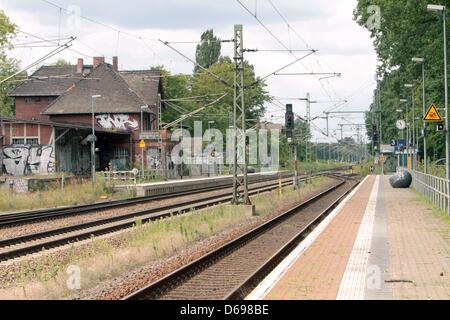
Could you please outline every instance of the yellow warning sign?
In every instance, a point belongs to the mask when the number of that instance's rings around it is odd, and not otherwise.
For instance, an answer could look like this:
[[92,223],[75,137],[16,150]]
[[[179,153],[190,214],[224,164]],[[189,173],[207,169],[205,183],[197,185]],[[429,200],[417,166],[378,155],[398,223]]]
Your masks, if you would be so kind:
[[386,160],[384,155],[380,155],[380,160],[381,162],[385,162],[385,160]]
[[145,149],[146,145],[144,140],[141,140],[139,145],[141,149]]
[[427,122],[442,122],[443,120],[443,119],[437,108],[434,104],[431,104],[426,114],[425,115],[423,120]]

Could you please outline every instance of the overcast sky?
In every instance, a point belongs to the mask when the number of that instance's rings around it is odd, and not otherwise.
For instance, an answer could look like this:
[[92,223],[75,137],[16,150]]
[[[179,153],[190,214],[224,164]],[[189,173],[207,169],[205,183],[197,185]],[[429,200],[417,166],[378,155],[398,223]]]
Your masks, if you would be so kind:
[[[233,24],[244,24],[244,44],[246,48],[271,49],[284,49],[236,0],[130,0],[126,1],[86,0],[43,0],[0,0],[0,7],[22,31],[47,39],[77,37],[72,47],[76,52],[67,50],[44,63],[50,63],[60,57],[74,63],[79,56],[91,63],[92,56],[104,55],[109,63],[112,56],[118,55],[120,69],[146,69],[153,65],[164,65],[174,73],[192,73],[193,65],[181,56],[160,44],[157,40],[172,41],[198,41],[202,32],[211,27],[223,39],[231,39],[233,35]],[[283,72],[341,72],[343,77],[321,80],[316,76],[273,76],[267,81],[270,94],[277,97],[302,98],[309,92],[312,99],[321,102],[349,100],[337,110],[369,110],[375,84],[374,78],[377,61],[369,33],[353,21],[352,16],[357,0],[271,0],[275,6],[291,25],[290,29],[267,0],[240,0],[244,5],[263,22],[280,41],[292,49],[317,48],[317,53],[288,68]],[[264,76],[273,72],[295,59],[287,52],[246,53],[246,58],[255,66],[257,75]],[[10,55],[20,60],[25,67],[54,48],[18,48],[11,51]],[[363,117],[354,115],[330,120],[330,131],[338,130],[338,123],[363,123]],[[284,121],[284,112],[278,107],[268,105],[267,119],[277,122]],[[195,44],[174,44],[176,48],[191,58],[195,57]],[[312,117],[318,116],[335,104],[330,102],[312,105]],[[305,102],[294,101],[294,112],[305,116]],[[222,55],[232,55],[232,44],[223,44]],[[319,119],[313,122],[321,129],[326,129],[326,121]],[[52,5],[52,3],[88,19],[81,19]],[[327,141],[318,131],[314,131],[314,138],[319,141]],[[15,43],[30,42],[22,33]],[[348,137],[357,133],[354,129],[346,133]],[[93,23],[89,19],[96,21],[104,25]],[[300,57],[303,53],[299,52],[294,54]]]

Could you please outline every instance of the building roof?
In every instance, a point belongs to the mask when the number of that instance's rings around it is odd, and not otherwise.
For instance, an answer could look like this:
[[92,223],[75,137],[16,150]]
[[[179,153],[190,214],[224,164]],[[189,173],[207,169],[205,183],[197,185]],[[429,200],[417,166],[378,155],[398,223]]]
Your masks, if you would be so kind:
[[63,94],[49,105],[43,114],[48,115],[73,114],[87,114],[92,112],[92,108],[91,104],[93,95],[101,95],[101,99],[96,99],[94,107],[96,113],[140,113],[142,105],[155,106],[159,89],[160,77],[154,77],[160,74],[152,71],[137,71],[119,72],[115,71],[111,65],[106,63],[100,63],[90,74],[74,84]]
[[[25,124],[37,124],[51,126],[57,128],[92,130],[92,126],[88,124],[80,123],[66,123],[50,121],[42,120],[37,120],[21,119],[4,117],[0,117],[0,122],[6,123]],[[95,132],[101,132],[122,135],[131,135],[130,131],[118,129],[109,129],[103,128],[95,124]]]
[[36,71],[25,81],[14,89],[8,96],[15,97],[44,96],[59,96],[65,92],[70,87],[82,77],[82,73],[77,73],[77,66],[73,65],[67,66],[42,66]]
[[161,73],[160,71],[144,70],[139,71],[120,71],[119,73],[133,91],[139,95],[148,106],[157,106],[157,101],[158,93],[162,91]]

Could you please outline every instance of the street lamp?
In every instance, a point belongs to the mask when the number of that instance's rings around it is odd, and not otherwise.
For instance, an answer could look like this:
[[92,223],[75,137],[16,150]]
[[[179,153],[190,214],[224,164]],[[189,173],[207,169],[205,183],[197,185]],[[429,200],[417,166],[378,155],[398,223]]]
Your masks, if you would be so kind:
[[[425,86],[425,60],[424,58],[412,57],[412,62],[416,63],[420,63],[422,66],[422,87],[423,93],[422,91],[423,105],[423,115],[425,115],[426,111],[426,107]],[[424,165],[424,174],[428,174],[427,144],[426,135],[427,137],[427,129],[425,120],[423,123],[423,143]]]
[[92,178],[92,183],[94,188],[95,188],[96,176],[96,169],[95,148],[95,143],[97,139],[95,135],[95,119],[94,104],[94,100],[103,97],[100,95],[92,95],[91,97],[92,117],[92,126],[91,147],[91,162],[92,172],[91,170]]
[[402,130],[402,140],[404,137],[404,132],[406,129],[406,162],[405,167],[408,167],[408,162],[410,154],[410,147],[409,149],[410,143],[410,139],[409,130],[410,124],[408,120],[409,108],[409,103],[408,105],[409,100],[407,99],[400,99],[400,102],[406,104],[405,112],[404,113],[404,120],[406,124],[406,126],[405,130]]
[[[448,107],[448,84],[447,47],[446,21],[446,6],[430,4],[427,6],[427,10],[441,13],[443,18],[443,38],[444,60],[444,81],[445,103],[445,125],[446,147],[446,178],[448,184],[450,180],[450,148],[449,127],[449,123],[448,114],[449,116]],[[450,198],[447,207],[447,211],[450,212]],[[446,189],[449,190],[449,184]]]
[[415,160],[416,154],[415,156],[416,151],[415,144],[416,144],[414,131],[415,133],[415,102],[414,85],[412,84],[405,84],[404,87],[407,88],[411,89],[412,93],[412,100],[411,104],[412,110],[412,131],[411,133],[411,128],[408,129],[410,133],[410,140],[412,140],[413,151],[412,152],[412,169],[415,170]]

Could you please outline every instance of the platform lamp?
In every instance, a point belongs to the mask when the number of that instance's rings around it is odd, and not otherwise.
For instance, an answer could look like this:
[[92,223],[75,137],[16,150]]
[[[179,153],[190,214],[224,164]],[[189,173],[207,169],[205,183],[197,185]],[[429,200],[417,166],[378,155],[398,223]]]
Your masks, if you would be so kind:
[[97,139],[95,135],[95,120],[94,101],[95,99],[99,99],[103,96],[99,95],[92,95],[91,97],[92,117],[92,126],[91,147],[91,157],[92,177],[92,182],[93,188],[95,188],[96,176],[96,168],[95,149],[96,151],[95,143]]
[[[143,115],[145,110],[149,110],[148,104],[143,106],[141,106],[141,139],[143,138],[142,134],[144,131],[145,130],[144,125],[144,117]],[[144,148],[141,148],[141,155],[142,167],[141,172],[142,178],[143,180],[145,179],[144,164],[145,166],[144,159]]]
[[415,100],[414,85],[412,84],[405,84],[404,87],[412,90],[412,98],[411,102],[412,114],[411,119],[412,117],[412,132],[410,127],[409,129],[408,127],[409,132],[409,136],[412,144],[413,146],[412,159],[412,169],[415,170],[415,142],[416,144],[414,132],[415,132]]
[[[402,110],[404,109],[397,109],[396,112],[400,114],[401,115],[402,115],[404,111]],[[401,137],[402,141],[404,138],[404,134],[402,129],[401,131]],[[400,155],[399,153],[398,162],[398,166],[400,169]],[[401,100],[403,100],[402,98]]]
[[[409,102],[408,99],[403,99],[403,98],[399,100],[401,103],[405,103],[406,105],[405,112],[403,113],[404,115],[404,120],[406,124],[406,132],[407,150],[407,157],[409,157],[409,133],[408,126],[409,128],[408,115],[408,105],[407,103]],[[403,130],[402,133],[403,135]],[[402,137],[403,139],[403,136]]]
[[[422,87],[423,111],[423,115],[425,115],[426,111],[426,106],[425,85],[425,58],[413,57],[412,62],[421,64],[422,66]],[[427,128],[425,120],[423,123],[423,130],[422,134],[423,138],[423,145],[424,165],[424,174],[428,174],[427,144]],[[417,143],[418,145],[418,140]]]

